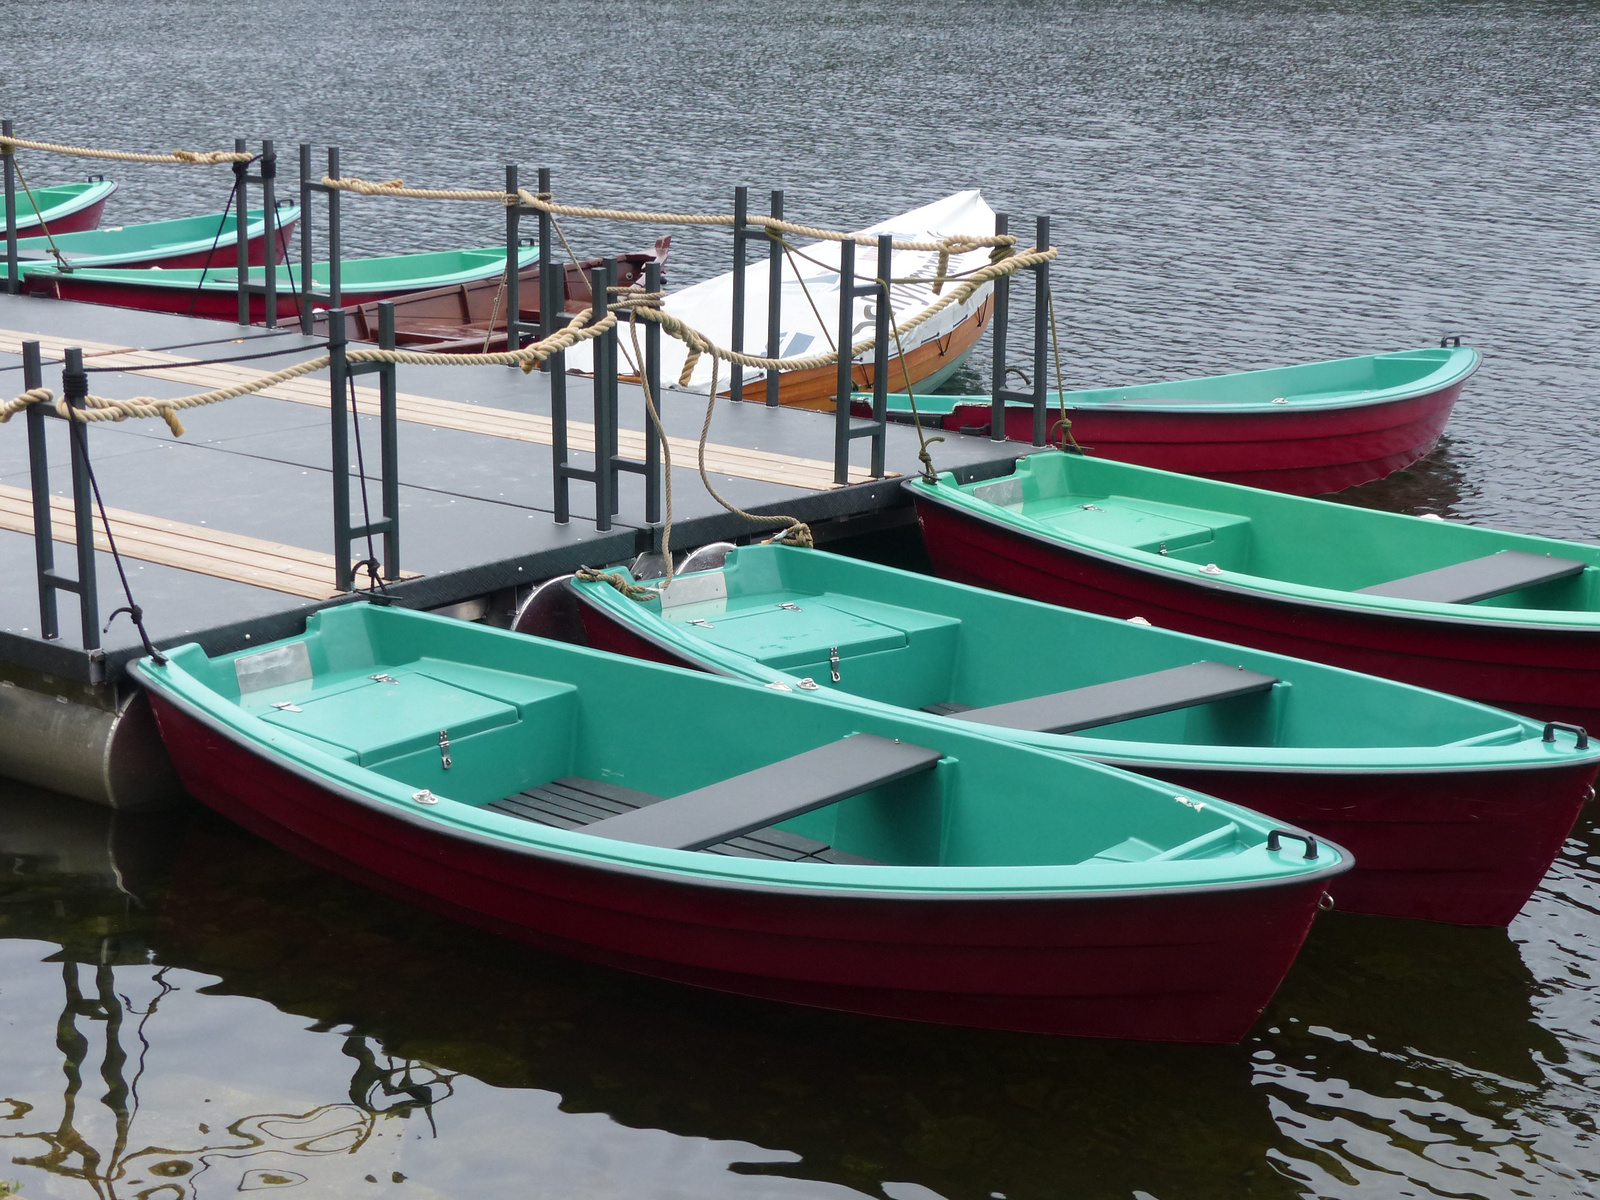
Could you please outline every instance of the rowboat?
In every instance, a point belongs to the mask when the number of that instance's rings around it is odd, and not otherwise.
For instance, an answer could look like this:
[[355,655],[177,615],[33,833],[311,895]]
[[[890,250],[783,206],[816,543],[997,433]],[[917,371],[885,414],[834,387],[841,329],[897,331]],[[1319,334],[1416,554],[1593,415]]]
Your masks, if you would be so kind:
[[[237,265],[236,214],[217,213],[200,216],[98,229],[18,240],[19,270],[23,278],[38,268],[58,265],[52,247],[75,269],[92,267],[139,268],[233,267]],[[247,216],[246,231],[250,265],[265,263],[267,239],[265,210],[254,209]],[[301,212],[297,206],[282,206],[274,217],[277,249],[274,262],[282,262]]]
[[[841,249],[836,241],[804,245],[781,259],[779,357],[795,359],[830,352],[838,341]],[[902,337],[889,358],[890,386],[936,387],[960,367],[990,322],[992,287],[984,284],[964,303],[951,305]],[[930,240],[953,236],[990,237],[995,231],[995,214],[976,189],[960,192],[856,232],[857,236],[892,234],[901,240]],[[732,344],[733,273],[729,272],[668,294],[662,308],[725,347]],[[939,260],[938,252],[894,251],[888,264],[895,321],[900,322],[934,302]],[[831,365],[781,372],[778,401],[783,405],[832,411],[837,383],[837,367]],[[768,342],[769,261],[752,261],[746,272],[744,347],[748,353],[764,355]],[[683,342],[666,337],[662,346],[662,378],[665,386],[705,395],[711,387],[712,365],[709,356],[701,357],[685,383],[681,374],[689,353]],[[948,257],[946,291],[959,283],[961,275],[989,264],[988,248]],[[880,275],[875,246],[858,245],[855,252],[856,285],[864,286]],[[866,337],[873,327],[875,295],[854,300],[854,337]],[[744,399],[765,401],[765,371],[743,367]],[[871,388],[873,381],[872,353],[867,351],[852,368],[856,388]],[[567,353],[569,370],[592,370],[591,349],[582,345]],[[734,368],[723,362],[718,368],[719,394],[725,394]]]
[[1146,774],[1238,803],[1337,842],[1355,854],[1356,866],[1332,891],[1342,911],[1483,925],[1506,925],[1539,885],[1572,828],[1600,770],[1600,745],[1579,750],[1575,736],[1484,705],[1314,663],[1021,599],[842,556],[775,545],[753,545],[734,550],[719,568],[677,576],[657,597],[634,600],[600,581],[571,581],[589,646],[744,679],[984,724],[1016,740]]
[[[1135,386],[1050,393],[1049,427],[1065,415],[1077,443],[1096,456],[1299,495],[1328,493],[1381,478],[1411,465],[1434,449],[1466,381],[1480,363],[1477,351],[1457,344],[1317,362],[1277,368]],[[915,408],[925,422],[948,429],[989,432],[992,414],[990,396],[916,395]],[[1033,439],[1033,407],[1012,403],[1005,410],[1005,436],[1022,442]],[[900,393],[890,397],[891,420],[912,421],[912,398]],[[857,396],[858,408],[871,400]]]
[[1351,864],[1340,848],[1224,802],[933,719],[825,702],[398,608],[351,603],[313,613],[302,636],[213,658],[191,644],[134,665],[186,787],[209,806],[295,854],[463,920],[543,947],[645,974],[758,997],[897,1018],[1057,1034],[1186,1041],[1237,1041],[1268,1002],[1304,937],[1329,880]]
[[[499,352],[507,347],[507,300],[502,276],[409,294],[394,301],[396,343],[414,349],[453,354]],[[589,272],[605,260],[596,258],[563,265],[565,312],[573,315],[593,305]],[[617,257],[617,286],[630,287],[643,277],[645,266],[652,261],[664,263],[670,249],[670,235],[660,238],[651,252],[631,252]],[[519,321],[528,325],[538,324],[540,267],[538,263],[519,271]],[[375,342],[380,334],[377,303],[346,307],[349,337]]]
[[953,476],[909,484],[929,553],[941,575],[1025,596],[1117,617],[1142,617],[1164,627],[1380,675],[1547,719],[1594,725],[1600,716],[1600,547],[1353,507],[1053,451],[1027,456],[1011,475],[959,484]]
[[[175,270],[76,269],[69,273],[41,266],[31,271],[26,284],[32,294],[97,304],[231,320],[237,318],[237,267]],[[341,302],[353,306],[419,292],[502,276],[506,259],[504,246],[475,249],[344,260],[341,265]],[[277,316],[282,321],[298,315],[301,274],[297,264],[288,261],[276,268]],[[313,287],[325,291],[329,277],[329,262],[313,264]],[[250,299],[252,322],[265,319],[265,298],[258,290]],[[247,286],[256,290],[264,285],[264,266],[250,269]],[[518,251],[519,270],[536,260],[538,249],[525,247]]]
[[[100,224],[106,202],[117,187],[116,183],[96,177],[84,182],[48,186],[30,190],[18,189],[16,199],[18,237],[43,236],[46,226],[53,235],[96,229]],[[0,231],[3,231],[3,214],[0,214]]]

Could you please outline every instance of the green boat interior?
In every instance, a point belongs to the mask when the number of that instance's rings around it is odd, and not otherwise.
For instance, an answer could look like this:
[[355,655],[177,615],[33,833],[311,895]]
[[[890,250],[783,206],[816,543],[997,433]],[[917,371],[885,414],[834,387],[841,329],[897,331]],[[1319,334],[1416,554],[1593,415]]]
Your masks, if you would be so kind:
[[[934,723],[801,700],[768,690],[397,609],[352,603],[315,613],[304,637],[211,659],[193,644],[173,650],[162,683],[222,714],[245,736],[317,773],[449,820],[464,805],[503,822],[492,833],[529,822],[569,831],[594,825],[597,839],[790,861],[938,866],[1107,864],[1227,858],[1263,845],[1269,829],[1259,818],[1218,802],[1175,797],[1167,786]],[[1300,862],[1299,844],[1290,843],[1279,864]]]
[[[1045,452],[1022,459],[1013,475],[959,487],[974,499],[1001,508],[1041,532],[1156,555],[1208,568],[1317,588],[1494,608],[1591,612],[1600,609],[1600,547],[1485,529],[1456,522],[1428,520],[1237,486],[1083,456]],[[1528,564],[1535,556],[1550,564],[1548,570]],[[1449,582],[1437,576],[1446,568],[1454,568]]]
[[1296,661],[1293,683],[1275,678],[1274,656],[1116,620],[1009,598],[838,556],[777,546],[749,546],[731,553],[722,569],[680,577],[661,599],[633,602],[604,587],[587,585],[584,593],[609,606],[636,606],[705,661],[737,670],[733,655],[829,688],[894,705],[1042,732],[1092,731],[1096,739],[1198,746],[1337,748],[1513,744],[1539,734],[1529,725],[1477,705],[1441,697],[1426,705],[1397,704],[1396,684]]
[[[346,259],[341,261],[341,287],[352,294],[386,287],[412,289],[442,286],[484,278],[504,269],[506,254],[503,246],[415,254]],[[85,268],[73,271],[74,278],[95,282],[179,287],[236,288],[239,280],[236,267],[207,268],[181,268],[156,271],[143,269]],[[295,286],[301,271],[297,262],[287,262],[277,265],[278,286],[286,291]],[[319,287],[328,283],[330,263],[326,260],[313,264],[312,279]],[[521,247],[518,252],[519,270],[537,260],[537,247]],[[249,278],[254,281],[264,281],[265,267],[250,267]],[[53,272],[35,271],[41,278]]]
[[[1066,407],[1107,407],[1157,405],[1179,405],[1247,407],[1289,404],[1311,406],[1364,398],[1434,390],[1470,373],[1479,360],[1475,351],[1466,347],[1428,347],[1206,377],[1129,386],[1079,390],[1064,393]],[[919,395],[915,398],[917,410],[924,415],[947,415],[958,407],[990,404],[989,395]],[[890,396],[890,408],[910,412],[910,398],[902,394]],[[1062,404],[1063,394],[1054,391],[1047,393],[1051,407]]]
[[[230,236],[236,236],[237,215],[229,212],[122,226],[104,226],[98,229],[53,235],[54,245],[70,260],[136,253],[146,255],[170,249],[181,249],[191,245],[208,246],[215,240],[228,247]],[[54,259],[50,252],[52,239],[42,236],[18,239],[18,253],[32,258]],[[247,211],[246,229],[264,228],[265,210],[257,208]],[[278,210],[279,225],[299,219],[298,206],[284,206]]]

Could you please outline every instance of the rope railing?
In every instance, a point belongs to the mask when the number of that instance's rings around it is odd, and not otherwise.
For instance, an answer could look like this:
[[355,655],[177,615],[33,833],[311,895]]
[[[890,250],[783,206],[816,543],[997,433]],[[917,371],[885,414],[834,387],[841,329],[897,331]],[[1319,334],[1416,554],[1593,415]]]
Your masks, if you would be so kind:
[[193,165],[210,165],[224,163],[250,162],[253,156],[247,152],[227,151],[200,151],[178,150],[162,153],[154,153],[112,150],[30,140],[13,137],[0,137],[0,155],[9,155],[20,149],[88,158],[150,164]]
[[[547,193],[478,189],[440,189],[407,187],[401,179],[373,182],[358,177],[322,177],[321,187],[360,195],[455,201],[484,202],[527,206],[552,215],[642,223],[708,227],[734,227],[737,218],[730,214],[704,214],[649,210],[633,210],[556,204]],[[896,240],[892,247],[897,250],[937,252],[944,254],[962,254],[981,249],[1010,250],[1019,240],[1012,234],[993,235],[956,235],[934,240]],[[799,224],[755,213],[744,218],[747,226],[834,242],[853,241],[862,246],[876,246],[877,236],[869,234],[858,234]]]

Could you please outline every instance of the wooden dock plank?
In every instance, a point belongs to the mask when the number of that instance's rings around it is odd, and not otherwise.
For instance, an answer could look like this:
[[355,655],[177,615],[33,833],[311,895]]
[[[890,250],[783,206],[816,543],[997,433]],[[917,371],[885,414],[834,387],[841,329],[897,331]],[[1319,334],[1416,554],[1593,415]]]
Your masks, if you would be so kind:
[[[106,509],[119,552],[131,558],[317,600],[329,599],[341,594],[334,584],[335,557],[303,548],[114,508]],[[0,484],[0,529],[31,535],[34,531],[31,492],[26,489]],[[58,543],[77,543],[71,500],[52,496],[51,510],[53,536]],[[111,545],[97,519],[95,535],[96,549],[109,553]],[[402,572],[402,578],[418,578],[417,572]]]
[[[0,352],[20,354],[22,340],[38,340],[44,358],[59,362],[68,346],[80,347],[90,365],[100,369],[137,369],[139,374],[209,390],[251,382],[271,373],[233,364],[197,365],[196,359],[164,352],[0,329]],[[397,415],[401,421],[549,446],[554,438],[552,420],[547,416],[402,392],[397,397]],[[707,443],[706,468],[714,473],[818,491],[834,488],[832,462],[717,443]],[[326,409],[331,405],[326,381],[303,377],[265,388],[259,395]],[[594,453],[594,429],[590,423],[569,421],[569,445],[574,452]],[[667,437],[676,465],[687,466],[696,463],[698,444],[693,438]],[[647,444],[643,431],[620,429],[619,453],[642,460]],[[375,388],[357,387],[357,404],[376,414],[380,394]],[[851,466],[851,483],[869,482],[872,477],[866,468]]]

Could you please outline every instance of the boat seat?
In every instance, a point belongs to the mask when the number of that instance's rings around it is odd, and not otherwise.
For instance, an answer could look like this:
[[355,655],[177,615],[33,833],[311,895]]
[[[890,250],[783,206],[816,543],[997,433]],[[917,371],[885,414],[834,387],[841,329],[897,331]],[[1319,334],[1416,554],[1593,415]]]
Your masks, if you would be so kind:
[[1584,562],[1523,551],[1511,550],[1359,589],[1357,594],[1363,594],[1437,603],[1467,604],[1580,574],[1588,566]]
[[699,850],[803,814],[935,766],[943,755],[938,751],[869,734],[857,734],[748,772],[587,826],[584,832],[634,843],[683,850]]
[[958,705],[935,705],[924,711],[936,711],[963,720],[1038,733],[1064,733],[1270,690],[1278,681],[1275,677],[1217,662],[1207,661],[1045,695],[981,708],[963,708]]
[[[602,781],[576,777],[564,777],[484,806],[493,811],[561,829],[582,829],[598,821],[663,801],[661,797]],[[816,840],[784,830],[767,828],[705,848],[707,853],[780,860],[866,865],[882,865],[879,861],[841,851]]]

